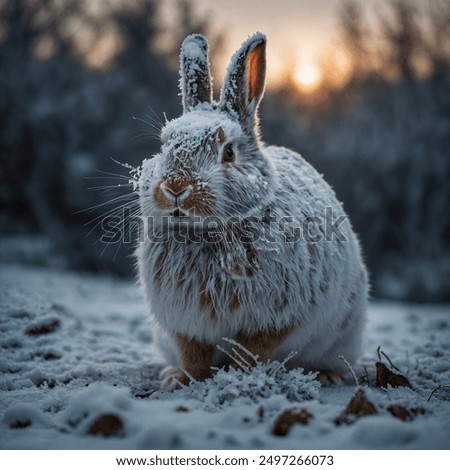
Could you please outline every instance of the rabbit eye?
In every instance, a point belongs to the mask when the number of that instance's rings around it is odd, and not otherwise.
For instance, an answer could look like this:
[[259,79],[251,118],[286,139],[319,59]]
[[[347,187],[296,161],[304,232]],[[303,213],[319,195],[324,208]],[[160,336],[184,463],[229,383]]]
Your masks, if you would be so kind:
[[227,143],[229,144],[226,144],[223,150],[222,160],[224,163],[229,162],[234,162],[235,160],[235,156],[232,144],[231,143]]

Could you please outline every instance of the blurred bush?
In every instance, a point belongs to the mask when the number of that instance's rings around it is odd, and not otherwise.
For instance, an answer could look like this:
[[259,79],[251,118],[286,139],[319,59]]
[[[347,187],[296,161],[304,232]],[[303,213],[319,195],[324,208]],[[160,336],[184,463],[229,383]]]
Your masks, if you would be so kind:
[[[50,256],[48,264],[95,270],[109,270],[130,276],[132,245],[114,244],[108,247],[97,242],[101,234],[96,218],[123,204],[129,205],[126,170],[110,158],[135,166],[158,150],[158,135],[165,113],[169,119],[180,113],[176,71],[179,43],[188,33],[203,32],[212,37],[208,22],[194,14],[193,4],[187,0],[177,3],[176,26],[163,30],[157,0],[92,2],[87,0],[0,0],[0,184],[1,228],[8,252],[13,253],[13,238],[23,247],[28,244],[26,234],[37,234],[38,255],[22,257],[42,264]],[[449,156],[450,140],[450,3],[445,0],[422,2],[393,0],[375,14],[376,21],[367,21],[367,11],[349,2],[341,12],[341,40],[349,57],[351,74],[343,88],[330,87],[325,81],[314,97],[304,95],[287,80],[284,88],[268,92],[261,109],[264,140],[299,150],[332,184],[360,236],[377,296],[424,301],[450,301],[450,160]],[[125,182],[123,188],[106,188],[105,193],[87,190],[91,187],[113,185]],[[216,33],[212,43],[220,46],[224,38]],[[333,57],[324,62],[333,67]],[[52,240],[52,250],[44,240]],[[78,212],[92,206],[91,212]]]
[[[158,150],[158,130],[164,113],[171,117],[179,113],[177,93],[177,73],[170,69],[162,56],[151,47],[158,34],[156,1],[110,1],[94,2],[74,0],[55,1],[39,0],[4,1],[0,3],[0,150],[2,156],[0,202],[2,209],[2,232],[35,232],[47,234],[55,243],[57,251],[65,255],[69,266],[90,269],[107,269],[130,274],[130,261],[124,258],[131,253],[131,247],[111,246],[102,257],[105,245],[97,242],[100,232],[95,224],[84,226],[117,205],[120,199],[110,206],[105,202],[119,195],[113,189],[104,196],[88,188],[121,183],[123,179],[102,177],[129,173],[110,158],[135,165]],[[94,206],[92,211],[78,212]],[[85,238],[92,227],[91,237]]]
[[[371,274],[374,296],[423,301],[450,301],[450,3],[446,1],[417,2],[405,0],[393,0],[377,13],[370,26],[364,16],[365,10],[353,3],[347,3],[341,13],[341,38],[351,64],[351,74],[345,88],[327,89],[325,82],[315,99],[303,96],[293,88],[281,89],[264,108],[263,131],[267,140],[294,147],[325,175],[344,205],[361,240]],[[281,110],[274,111],[276,103],[285,103]]]

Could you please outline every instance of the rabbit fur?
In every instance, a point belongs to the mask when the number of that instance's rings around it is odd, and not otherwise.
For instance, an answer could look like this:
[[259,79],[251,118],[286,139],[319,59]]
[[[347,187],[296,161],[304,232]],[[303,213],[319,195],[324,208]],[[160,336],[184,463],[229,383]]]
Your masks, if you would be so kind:
[[[186,384],[191,377],[202,380],[211,375],[211,366],[222,367],[228,359],[216,346],[222,344],[222,338],[233,338],[264,361],[271,359],[283,360],[291,351],[297,352],[287,366],[341,373],[346,366],[337,356],[342,355],[351,363],[358,357],[365,321],[368,292],[368,280],[359,245],[348,218],[330,186],[299,154],[282,147],[266,146],[259,137],[257,111],[265,87],[265,35],[258,33],[246,40],[233,57],[227,71],[219,102],[213,102],[207,40],[199,34],[188,36],[182,44],[180,56],[180,84],[183,108],[182,116],[167,123],[161,133],[161,152],[143,163],[139,183],[140,205],[148,236],[137,247],[139,279],[148,308],[156,322],[156,339],[168,367],[166,382],[174,378]],[[326,233],[336,220],[340,233]]]

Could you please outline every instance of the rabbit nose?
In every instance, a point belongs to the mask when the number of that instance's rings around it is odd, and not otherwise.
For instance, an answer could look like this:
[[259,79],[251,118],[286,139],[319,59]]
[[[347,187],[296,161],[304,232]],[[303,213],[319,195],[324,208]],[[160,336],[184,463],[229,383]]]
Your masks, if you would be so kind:
[[168,181],[163,181],[160,186],[163,193],[168,200],[172,202],[176,202],[181,203],[188,197],[192,190],[192,185],[185,185],[175,184]]

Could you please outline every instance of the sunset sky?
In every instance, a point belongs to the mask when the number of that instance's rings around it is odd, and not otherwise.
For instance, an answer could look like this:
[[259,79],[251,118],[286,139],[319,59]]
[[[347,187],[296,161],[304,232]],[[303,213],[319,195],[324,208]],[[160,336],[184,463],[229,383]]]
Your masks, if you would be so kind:
[[[296,79],[305,81],[305,86],[313,84],[320,78],[317,68],[317,64],[320,58],[326,51],[335,50],[339,45],[337,30],[337,15],[345,0],[196,0],[194,4],[200,16],[209,18],[214,29],[224,33],[226,40],[224,55],[220,61],[219,69],[223,71],[230,56],[248,36],[259,30],[268,36],[268,85],[277,81],[280,77],[280,73],[288,68],[296,70]],[[366,4],[374,3],[374,0],[357,0]],[[170,8],[170,2],[165,2],[165,8]],[[210,45],[214,54],[214,44]],[[217,77],[217,81],[221,81],[221,77]],[[213,60],[219,60],[214,55]]]
[[[345,82],[349,72],[348,58],[339,37],[339,14],[347,0],[192,0],[193,10],[200,22],[206,20],[210,31],[211,60],[216,74],[213,81],[220,85],[231,56],[239,47],[242,42],[255,32],[263,32],[267,37],[267,87],[279,85],[289,77],[302,91],[313,91],[322,81],[323,62],[327,63],[325,77],[327,81],[339,87]],[[91,31],[83,35],[78,34],[79,25],[75,21],[71,26],[78,52],[90,67],[101,69],[107,66],[122,45],[115,29],[104,29],[99,37],[95,37],[96,32]],[[157,47],[163,52],[178,50],[181,40],[175,33],[179,27],[180,11],[178,0],[156,0],[159,16],[157,21],[161,33]],[[35,46],[35,54],[42,59],[47,59],[55,53],[55,47],[50,37],[41,37]],[[101,17],[104,13],[101,1],[95,2],[85,0],[87,9],[95,16]],[[382,0],[352,0],[360,4],[374,16],[374,6],[387,3]],[[127,2],[132,0],[109,0],[110,7],[114,7],[115,3]],[[216,48],[219,33],[224,40],[221,48]],[[95,46],[91,40],[95,38]]]

